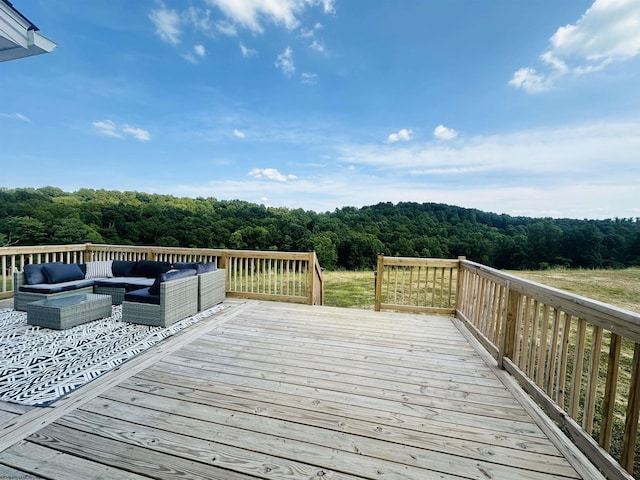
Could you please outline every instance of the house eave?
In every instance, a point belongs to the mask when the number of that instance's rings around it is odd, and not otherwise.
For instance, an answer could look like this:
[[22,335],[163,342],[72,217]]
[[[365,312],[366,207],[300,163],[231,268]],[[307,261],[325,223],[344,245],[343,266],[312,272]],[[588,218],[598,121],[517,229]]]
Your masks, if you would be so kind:
[[13,7],[13,5],[5,0],[0,0],[0,62],[12,60],[50,52],[56,48],[57,44],[40,34],[37,27]]

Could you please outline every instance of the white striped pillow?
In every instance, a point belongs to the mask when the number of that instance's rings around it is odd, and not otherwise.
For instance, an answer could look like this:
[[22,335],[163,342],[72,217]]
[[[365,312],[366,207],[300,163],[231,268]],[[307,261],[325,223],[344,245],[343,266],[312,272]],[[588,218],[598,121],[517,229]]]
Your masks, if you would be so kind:
[[86,270],[85,279],[100,278],[105,278],[113,276],[112,269],[112,261],[111,260],[107,261],[102,261],[86,262]]

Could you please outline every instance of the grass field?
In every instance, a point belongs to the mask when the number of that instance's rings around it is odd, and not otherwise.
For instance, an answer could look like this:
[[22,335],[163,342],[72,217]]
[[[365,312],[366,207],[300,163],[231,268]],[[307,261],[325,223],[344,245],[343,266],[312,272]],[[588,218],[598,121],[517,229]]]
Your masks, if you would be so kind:
[[573,293],[640,313],[640,268],[630,268],[618,270],[558,269],[540,271],[510,271],[511,274]]
[[[630,268],[619,270],[552,269],[541,271],[509,271],[508,273],[537,282],[640,313],[640,268]],[[373,309],[375,300],[374,291],[374,273],[370,271],[325,271],[323,275],[325,286],[325,305],[353,308]]]

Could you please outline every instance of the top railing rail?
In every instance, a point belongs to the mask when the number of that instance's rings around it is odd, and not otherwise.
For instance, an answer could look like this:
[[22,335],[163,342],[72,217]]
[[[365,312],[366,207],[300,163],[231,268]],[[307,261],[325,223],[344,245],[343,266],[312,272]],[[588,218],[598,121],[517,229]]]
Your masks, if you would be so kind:
[[322,271],[319,266],[315,252],[288,252],[169,247],[93,244],[65,245],[5,247],[0,248],[0,263],[2,267],[0,278],[0,298],[13,296],[12,271],[21,271],[26,264],[59,261],[67,263],[82,263],[90,261],[111,260],[155,260],[171,262],[216,262],[219,267],[226,270],[227,295],[231,296],[284,301],[313,304],[323,304],[323,284]]

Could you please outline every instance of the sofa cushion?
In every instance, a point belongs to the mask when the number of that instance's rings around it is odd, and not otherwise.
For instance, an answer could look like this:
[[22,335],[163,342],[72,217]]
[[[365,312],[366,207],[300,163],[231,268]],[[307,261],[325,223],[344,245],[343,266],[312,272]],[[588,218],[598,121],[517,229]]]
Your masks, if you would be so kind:
[[155,278],[171,269],[171,264],[167,262],[161,262],[146,260],[140,260],[137,265],[135,275],[139,277],[144,277]]
[[78,264],[67,264],[59,262],[52,263],[43,264],[43,270],[48,283],[50,284],[67,282],[84,279],[84,275]]
[[118,277],[131,277],[135,276],[135,272],[136,268],[138,262],[134,261],[118,260],[113,260],[112,265],[112,270],[113,276]]
[[143,288],[126,293],[124,299],[125,301],[130,302],[142,303],[155,304],[160,305],[160,296],[157,294],[150,294],[150,288]]
[[196,269],[181,269],[179,270],[173,270],[162,274],[157,277],[152,285],[149,290],[151,294],[156,295],[160,295],[160,284],[164,282],[192,276],[196,275]]
[[30,285],[48,283],[44,273],[43,268],[43,264],[26,264],[23,270],[25,282]]
[[86,279],[101,278],[107,278],[113,276],[112,269],[112,263],[114,263],[111,260],[107,261],[95,261],[86,263],[86,270],[85,277]]
[[153,285],[154,279],[143,277],[113,277],[109,278],[95,279],[94,281],[96,286],[114,288],[121,288],[127,290],[127,291],[134,290]]
[[199,263],[197,266],[197,272],[198,274],[205,273],[213,271],[215,271],[217,267],[215,262],[212,262],[208,263]]
[[22,285],[19,290],[22,292],[45,294],[50,294],[74,290],[86,287],[93,287],[94,281],[90,279],[89,280],[83,279],[73,281],[50,284],[44,283],[33,285]]

